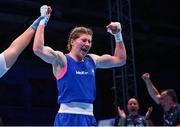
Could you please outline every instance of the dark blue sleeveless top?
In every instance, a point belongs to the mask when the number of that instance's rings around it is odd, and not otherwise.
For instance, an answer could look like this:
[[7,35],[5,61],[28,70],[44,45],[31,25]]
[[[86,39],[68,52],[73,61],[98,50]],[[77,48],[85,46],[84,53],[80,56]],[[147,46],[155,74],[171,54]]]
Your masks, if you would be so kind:
[[96,89],[95,72],[95,68],[96,70],[95,64],[92,58],[88,55],[84,58],[84,61],[78,62],[73,59],[68,55],[65,55],[67,59],[67,70],[64,76],[58,80],[57,79],[58,97],[58,104],[63,103],[76,102],[93,103],[94,99],[95,101],[96,93]]

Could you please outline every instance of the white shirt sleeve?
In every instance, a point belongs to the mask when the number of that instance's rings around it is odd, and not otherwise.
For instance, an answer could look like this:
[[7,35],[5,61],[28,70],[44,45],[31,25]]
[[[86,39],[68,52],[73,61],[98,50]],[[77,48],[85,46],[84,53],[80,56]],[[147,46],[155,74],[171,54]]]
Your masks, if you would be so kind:
[[7,69],[6,62],[4,57],[4,53],[1,53],[0,56],[0,79],[9,69],[8,67]]

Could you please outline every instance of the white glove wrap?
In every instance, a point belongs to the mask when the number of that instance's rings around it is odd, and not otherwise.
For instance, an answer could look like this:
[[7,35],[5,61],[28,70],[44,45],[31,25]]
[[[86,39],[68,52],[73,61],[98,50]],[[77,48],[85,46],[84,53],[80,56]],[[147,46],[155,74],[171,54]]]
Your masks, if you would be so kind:
[[41,16],[46,16],[47,15],[48,7],[47,5],[42,5],[44,6],[41,6],[40,10]]
[[113,22],[113,24],[114,24],[118,27],[116,28],[120,30],[118,33],[114,34],[113,34],[111,29],[108,28],[107,31],[113,35],[114,35],[116,43],[117,42],[123,42],[123,40],[121,32],[121,24],[118,22]]

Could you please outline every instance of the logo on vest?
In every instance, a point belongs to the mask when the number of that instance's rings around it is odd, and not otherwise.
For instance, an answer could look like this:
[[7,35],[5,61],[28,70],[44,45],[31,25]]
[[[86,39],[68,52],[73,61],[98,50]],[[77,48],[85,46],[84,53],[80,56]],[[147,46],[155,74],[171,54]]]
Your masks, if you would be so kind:
[[79,75],[87,75],[89,73],[85,71],[76,71],[76,74]]

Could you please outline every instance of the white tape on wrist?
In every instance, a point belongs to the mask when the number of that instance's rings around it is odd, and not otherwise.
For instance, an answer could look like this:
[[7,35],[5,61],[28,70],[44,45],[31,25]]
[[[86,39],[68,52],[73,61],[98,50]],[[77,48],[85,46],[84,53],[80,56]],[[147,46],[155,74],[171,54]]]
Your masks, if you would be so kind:
[[114,34],[115,40],[117,42],[123,42],[123,40],[121,32],[117,32],[119,33]]
[[[121,32],[119,32],[115,34],[113,34],[111,29],[108,28],[107,31],[108,32],[112,34],[113,35],[114,35],[116,43],[117,42],[123,42],[123,40]],[[120,26],[119,25],[119,27],[120,27]]]

